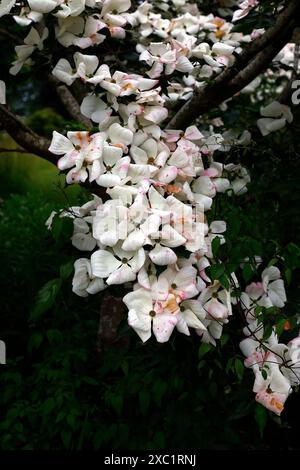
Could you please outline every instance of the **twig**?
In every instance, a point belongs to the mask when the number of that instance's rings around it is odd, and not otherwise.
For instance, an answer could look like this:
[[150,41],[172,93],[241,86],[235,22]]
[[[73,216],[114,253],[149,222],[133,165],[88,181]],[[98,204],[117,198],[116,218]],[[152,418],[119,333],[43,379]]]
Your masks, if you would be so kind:
[[49,152],[50,142],[49,140],[37,134],[31,129],[19,118],[13,113],[4,105],[0,105],[0,124],[15,141],[24,149],[29,153],[32,153],[41,157],[55,164],[58,158],[56,156]]

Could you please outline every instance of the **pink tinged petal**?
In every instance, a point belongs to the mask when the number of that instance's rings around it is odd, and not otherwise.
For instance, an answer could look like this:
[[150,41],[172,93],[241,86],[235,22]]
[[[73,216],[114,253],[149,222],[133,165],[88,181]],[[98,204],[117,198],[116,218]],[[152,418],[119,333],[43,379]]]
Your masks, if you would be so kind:
[[202,133],[200,132],[196,126],[191,126],[186,129],[184,137],[189,140],[200,140],[204,137]]
[[177,177],[178,171],[176,167],[174,166],[166,166],[159,171],[157,175],[157,179],[162,183],[167,184],[171,183]]
[[107,282],[108,285],[118,284],[122,284],[128,282],[134,281],[136,278],[136,273],[133,271],[131,267],[126,264],[123,264],[122,266],[115,271],[111,273],[106,282]]
[[177,318],[175,315],[162,313],[163,314],[156,314],[154,318],[153,319],[153,332],[158,342],[163,343],[168,341],[177,323]]
[[257,282],[257,283],[254,282],[247,286],[245,290],[251,299],[255,299],[255,300],[259,298],[263,295],[265,291],[264,290],[263,285],[261,282]]
[[218,176],[219,175],[219,171],[215,168],[211,167],[201,172],[201,176],[207,176],[211,178],[214,178]]
[[[77,159],[73,157],[76,156],[76,155],[68,154],[58,160],[57,165],[58,169],[61,171],[74,167],[76,160]],[[75,153],[77,154],[77,152]]]
[[287,396],[282,394],[276,393],[269,393],[266,391],[262,391],[257,393],[255,398],[257,402],[261,404],[268,409],[278,415],[279,417],[284,408],[284,404],[287,398]]
[[149,252],[149,257],[154,264],[161,265],[161,266],[173,264],[177,261],[177,257],[173,250],[167,247],[164,247],[159,244],[157,244],[154,249]]
[[117,260],[111,253],[105,250],[98,250],[92,254],[91,259],[91,264],[92,274],[97,277],[104,278],[108,277],[112,272],[117,270],[122,264],[121,261]]
[[87,173],[86,169],[80,169],[78,170],[70,170],[66,176],[66,182],[69,184],[84,182],[86,181],[88,177],[88,171]]
[[162,63],[154,62],[154,63],[152,67],[147,73],[147,75],[151,78],[159,78],[163,72],[164,68],[163,64]]
[[146,106],[144,114],[144,118],[156,124],[160,123],[168,117],[168,110],[165,108],[161,106]]
[[113,169],[113,173],[118,175],[121,179],[122,180],[126,178],[128,171],[130,163],[130,157],[122,157],[117,163]]
[[228,314],[228,309],[216,299],[212,299],[207,305],[206,303],[206,309],[210,316],[217,320],[221,320],[227,318]]

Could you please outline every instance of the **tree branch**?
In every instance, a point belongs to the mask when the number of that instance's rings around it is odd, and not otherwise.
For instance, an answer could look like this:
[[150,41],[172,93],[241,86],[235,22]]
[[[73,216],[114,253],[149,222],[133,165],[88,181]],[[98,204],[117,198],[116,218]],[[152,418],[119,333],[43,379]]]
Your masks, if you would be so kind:
[[80,110],[80,106],[68,87],[60,82],[52,76],[49,76],[49,80],[51,84],[55,86],[57,94],[60,100],[71,118],[81,123],[88,128],[92,128],[92,122],[87,117],[83,116]]
[[0,148],[0,153],[28,153],[27,151],[21,148],[16,148],[12,149],[8,148]]
[[213,84],[205,87],[200,90],[195,92],[194,96],[180,109],[166,127],[169,128],[184,129],[202,114],[219,105],[240,91],[259,75],[269,64],[276,56],[289,40],[297,23],[295,19],[297,10],[300,6],[299,0],[292,0],[285,9],[281,12],[276,21],[275,25],[265,32],[263,36],[255,40],[247,46],[241,54],[237,56],[235,64],[230,68],[228,68],[216,78]]
[[15,141],[24,149],[29,153],[32,153],[41,157],[55,164],[57,160],[56,156],[49,152],[50,141],[47,139],[38,135],[34,131],[24,124],[25,123],[10,111],[3,105],[0,105],[0,124]]

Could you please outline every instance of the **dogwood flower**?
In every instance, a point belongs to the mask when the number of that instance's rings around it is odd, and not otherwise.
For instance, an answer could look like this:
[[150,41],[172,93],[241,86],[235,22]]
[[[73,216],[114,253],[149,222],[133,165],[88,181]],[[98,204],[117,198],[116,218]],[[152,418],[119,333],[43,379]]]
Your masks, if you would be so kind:
[[233,22],[237,21],[247,16],[252,9],[256,6],[258,5],[258,0],[244,0],[246,1],[241,1],[239,4],[239,9],[235,11],[233,16],[232,21]]
[[151,78],[155,78],[160,77],[163,72],[167,75],[169,75],[175,71],[173,70],[177,70],[181,72],[189,72],[193,70],[193,66],[186,56],[178,49],[172,48],[171,44],[157,43],[151,43],[148,50],[143,51],[140,56],[140,60],[144,60],[148,65],[152,66],[150,70],[147,74]]
[[91,270],[91,264],[89,260],[84,258],[80,258],[75,261],[74,266],[75,271],[72,283],[72,288],[73,292],[82,297],[86,297],[90,294],[95,294],[103,290],[107,287],[103,280],[104,279],[93,277]]
[[15,49],[17,55],[17,59],[12,63],[12,67],[10,69],[10,74],[15,75],[20,71],[24,64],[32,64],[30,57],[35,50],[35,49],[42,50],[44,46],[43,43],[48,37],[49,33],[48,28],[44,28],[40,36],[39,32],[36,29],[32,27],[29,33],[24,40],[24,45],[16,46]]
[[121,284],[135,280],[137,273],[141,268],[145,261],[145,253],[142,248],[135,252],[124,251],[118,246],[114,246],[113,252],[106,250],[98,250],[91,255],[91,265],[92,273],[95,277],[106,278],[106,282],[108,285],[117,284]]
[[262,272],[262,282],[255,283],[251,283],[246,289],[246,293],[249,295],[250,299],[257,301],[257,304],[264,307],[270,307],[274,306],[280,308],[284,307],[286,300],[286,295],[284,285],[280,272],[278,268],[274,266],[267,268]]
[[261,109],[260,114],[265,117],[258,119],[257,124],[263,136],[265,136],[271,133],[281,129],[285,127],[287,122],[290,123],[293,121],[293,116],[290,107],[282,104],[276,101],[274,101],[267,106]]

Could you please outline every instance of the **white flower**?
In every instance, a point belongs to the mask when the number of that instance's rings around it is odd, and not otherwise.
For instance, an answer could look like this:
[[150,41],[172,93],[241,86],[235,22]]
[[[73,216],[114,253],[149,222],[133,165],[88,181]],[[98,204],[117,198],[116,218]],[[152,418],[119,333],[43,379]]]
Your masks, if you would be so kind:
[[84,258],[79,258],[81,259],[76,260],[74,266],[75,271],[72,283],[72,288],[73,292],[82,297],[86,297],[90,294],[95,294],[103,290],[107,287],[103,280],[99,278],[94,277],[91,272],[91,265],[90,261]]
[[208,319],[217,321],[221,323],[228,323],[228,316],[232,315],[232,311],[230,295],[229,291],[223,288],[219,282],[215,281],[213,285],[209,286],[200,293],[199,299],[202,303]]
[[145,261],[145,253],[143,249],[141,249],[136,252],[126,252],[116,245],[113,249],[113,253],[105,250],[99,250],[93,253],[91,257],[91,263],[92,273],[95,277],[106,278],[106,282],[108,285],[117,284],[121,284],[135,280],[137,273],[141,268]]
[[73,234],[71,239],[73,246],[82,251],[92,251],[96,246],[96,241],[93,237],[91,233],[90,227],[88,223],[89,217],[84,218],[74,218],[74,229]]
[[72,44],[84,49],[88,47],[102,43],[105,39],[105,35],[97,33],[107,26],[99,19],[92,17],[88,17],[85,22],[82,17],[78,16],[77,17],[59,18],[58,25],[55,30],[57,41],[65,47],[71,46]]
[[109,118],[110,118],[113,111],[103,100],[95,95],[88,95],[83,99],[80,110],[83,115],[89,118],[94,122],[98,123],[109,122]]
[[205,331],[205,327],[201,320],[205,315],[199,302],[191,300],[184,300],[194,296],[197,292],[194,282],[196,271],[191,266],[184,268],[178,272],[169,269],[165,271],[156,279],[155,277],[151,279],[151,290],[140,288],[126,295],[123,300],[129,309],[128,318],[128,323],[136,332],[145,343],[151,336],[151,325],[157,341],[162,343],[168,341],[175,327],[182,333],[189,335],[189,328],[195,328],[199,331]]
[[258,120],[257,124],[263,136],[265,136],[271,133],[281,129],[285,127],[287,122],[290,123],[293,121],[293,116],[290,107],[282,104],[276,101],[274,101],[267,106],[263,108],[261,108],[260,113],[264,117]]
[[235,11],[233,16],[232,21],[233,22],[237,21],[247,16],[252,9],[258,4],[258,0],[247,0],[239,2],[239,6],[240,8]]
[[48,38],[49,32],[47,28],[44,28],[40,36],[39,32],[36,29],[32,27],[29,33],[24,40],[24,45],[16,46],[15,49],[17,56],[17,60],[14,61],[10,69],[10,73],[15,76],[21,69],[24,64],[31,64],[30,57],[36,48],[39,50],[43,50],[43,42]]
[[96,180],[101,172],[101,159],[105,136],[100,133],[94,134],[90,137],[88,132],[68,132],[66,137],[55,131],[54,130],[51,144],[49,151],[56,155],[65,155],[59,159],[57,164],[59,169],[62,171],[71,168],[66,177],[67,183],[84,182],[89,177],[90,181]]
[[274,306],[280,308],[284,307],[286,300],[286,295],[284,285],[280,272],[278,268],[274,266],[267,268],[262,272],[262,282],[254,283],[249,284],[246,289],[246,293],[249,295],[250,299],[257,301],[258,305],[268,308]]
[[193,66],[186,56],[184,54],[184,49],[181,49],[179,44],[174,40],[174,48],[172,48],[171,44],[157,43],[151,43],[148,50],[143,51],[140,56],[140,60],[144,60],[148,65],[152,65],[151,70],[147,73],[151,78],[155,78],[159,77],[163,72],[168,76],[176,70],[183,72],[189,72],[193,70]]

